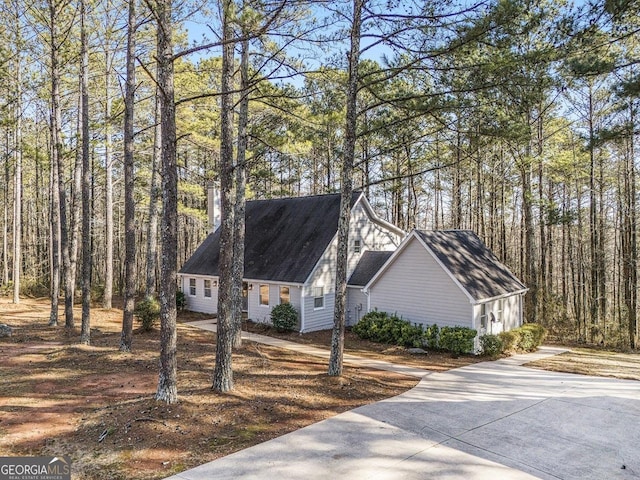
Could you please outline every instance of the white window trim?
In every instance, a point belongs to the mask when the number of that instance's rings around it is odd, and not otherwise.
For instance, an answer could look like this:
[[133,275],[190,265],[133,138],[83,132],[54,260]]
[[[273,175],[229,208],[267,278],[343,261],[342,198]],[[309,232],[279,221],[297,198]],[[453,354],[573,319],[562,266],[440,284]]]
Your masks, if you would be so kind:
[[496,323],[500,323],[503,322],[504,318],[504,299],[500,299],[496,302],[497,308],[496,306],[495,318]]
[[[480,305],[479,325],[480,329],[487,329],[489,324],[489,315],[487,310],[487,304],[485,303]],[[485,324],[483,327],[483,318],[485,318]]]
[[360,239],[356,239],[355,241],[354,239],[354,253],[361,253],[362,251],[362,242]]
[[[325,300],[324,289],[323,285],[318,287],[314,287],[313,295],[314,307],[314,311],[317,310],[323,310],[325,307]],[[318,307],[315,305],[316,299],[322,299],[322,306]],[[321,291],[321,295],[317,295],[317,291],[315,291],[319,289]]]
[[[270,285],[268,284],[259,284],[258,289],[258,297],[259,302],[258,302],[260,307],[264,307],[269,308],[270,304]],[[267,304],[263,304],[262,301],[262,293],[261,291],[263,286],[267,286]]]
[[[196,297],[197,295],[197,279],[193,278],[189,278],[189,296],[192,297]],[[193,282],[193,287],[191,284],[192,280]],[[193,290],[193,294],[192,292]]]
[[[212,280],[208,279],[204,279],[204,283],[203,292],[204,298],[212,298],[212,284],[213,284]],[[207,287],[207,282],[209,282],[209,287]],[[207,296],[207,289],[209,294]]]
[[[279,304],[287,303],[291,303],[291,287],[286,285],[283,285],[279,286],[279,292],[278,290],[279,296]],[[289,299],[287,302],[283,302],[282,299],[282,289],[285,288],[288,290],[288,295]]]

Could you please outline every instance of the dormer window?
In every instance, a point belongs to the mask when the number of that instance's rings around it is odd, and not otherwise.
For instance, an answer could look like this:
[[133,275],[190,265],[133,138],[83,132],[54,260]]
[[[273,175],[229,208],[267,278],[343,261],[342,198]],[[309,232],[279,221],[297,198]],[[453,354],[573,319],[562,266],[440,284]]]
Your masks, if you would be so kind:
[[354,240],[354,252],[356,253],[360,253],[361,251],[361,240]]

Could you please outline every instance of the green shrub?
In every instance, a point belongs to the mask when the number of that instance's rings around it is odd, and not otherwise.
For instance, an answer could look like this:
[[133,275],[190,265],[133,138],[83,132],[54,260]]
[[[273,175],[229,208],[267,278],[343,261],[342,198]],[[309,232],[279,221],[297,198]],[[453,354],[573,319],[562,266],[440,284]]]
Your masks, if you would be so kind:
[[517,347],[518,351],[524,352],[528,352],[536,350],[535,338],[533,334],[530,330],[522,329],[521,327],[520,332],[520,338]]
[[274,327],[280,332],[291,331],[296,327],[298,319],[298,313],[294,307],[289,303],[283,303],[274,307],[271,312],[271,320]]
[[422,326],[418,324],[411,324],[407,321],[402,321],[402,324],[400,333],[400,337],[396,339],[396,343],[402,345],[406,347],[423,347],[423,342],[424,332]]
[[503,343],[503,351],[511,353],[520,352],[528,352],[535,351],[542,343],[546,336],[546,329],[538,324],[530,323],[506,332],[501,332],[499,336]]
[[501,340],[503,344],[503,352],[508,353],[512,353],[517,351],[520,339],[520,332],[517,328],[512,330],[502,332],[498,335]]
[[424,342],[429,350],[437,350],[439,347],[439,329],[438,325],[434,324],[427,327],[424,332]]
[[178,311],[183,311],[186,307],[186,296],[184,292],[177,289],[176,294],[176,307]]
[[445,326],[440,329],[440,337],[439,344],[441,348],[450,352],[455,356],[472,352],[474,347],[474,339],[477,335],[477,331],[471,328],[458,326],[454,327],[449,327]]
[[361,338],[380,343],[384,343],[404,346],[409,347],[421,347],[423,344],[423,337],[424,333],[421,325],[417,324],[413,325],[408,321],[402,319],[395,315],[390,315],[385,312],[380,312],[376,310],[368,313],[353,327],[352,331]]
[[389,315],[385,312],[380,312],[376,310],[364,315],[357,324],[353,327],[352,331],[361,338],[374,341],[374,337],[377,337],[377,332],[379,328],[379,324],[385,320]]
[[495,357],[503,353],[503,343],[501,339],[498,335],[486,334],[479,337],[480,342],[481,352],[485,356]]
[[140,320],[144,331],[150,331],[153,327],[154,323],[160,318],[160,305],[157,299],[153,298],[147,298],[137,303],[135,308],[134,315]]
[[534,338],[533,340],[536,348],[541,345],[546,337],[547,332],[545,328],[539,324],[535,323],[526,323],[519,328],[523,331],[530,331]]

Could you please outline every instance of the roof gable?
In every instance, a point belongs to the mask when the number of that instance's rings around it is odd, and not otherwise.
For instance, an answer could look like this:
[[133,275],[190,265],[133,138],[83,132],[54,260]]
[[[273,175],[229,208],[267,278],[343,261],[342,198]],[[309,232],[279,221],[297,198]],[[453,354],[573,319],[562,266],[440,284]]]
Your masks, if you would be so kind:
[[461,287],[477,302],[518,292],[526,291],[527,289],[504,264],[499,261],[491,251],[474,232],[467,230],[429,231],[416,231],[415,234]]
[[[340,194],[250,201],[246,203],[245,250],[245,267],[244,278],[298,283],[304,283],[337,232],[340,203]],[[220,228],[207,237],[202,244],[183,266],[179,273],[218,276]],[[352,197],[352,208],[362,196],[362,192],[355,192]]]

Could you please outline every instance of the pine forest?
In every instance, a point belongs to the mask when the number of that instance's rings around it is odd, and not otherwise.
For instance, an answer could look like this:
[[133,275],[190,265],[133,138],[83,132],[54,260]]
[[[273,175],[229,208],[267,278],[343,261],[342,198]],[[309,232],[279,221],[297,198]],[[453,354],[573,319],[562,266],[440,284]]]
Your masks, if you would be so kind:
[[[207,187],[215,183],[222,193],[223,231],[228,247],[229,282],[220,280],[232,297],[235,227],[243,201],[363,190],[378,215],[403,229],[472,229],[530,290],[525,299],[526,321],[540,322],[557,340],[635,349],[638,341],[638,189],[637,184],[640,90],[640,1],[493,0],[428,2],[391,0],[228,0],[173,2],[169,0],[2,0],[0,22],[0,293],[17,301],[26,296],[51,297],[50,325],[82,326],[82,343],[90,343],[90,312],[93,305],[124,307],[121,350],[130,350],[134,303],[146,297],[160,300],[163,348],[158,398],[171,402],[176,397],[162,372],[174,370],[176,272],[208,234]],[[73,319],[72,304],[83,303],[82,319]],[[222,383],[213,387],[223,392],[233,386]],[[58,318],[58,306],[65,305],[65,318]]]

